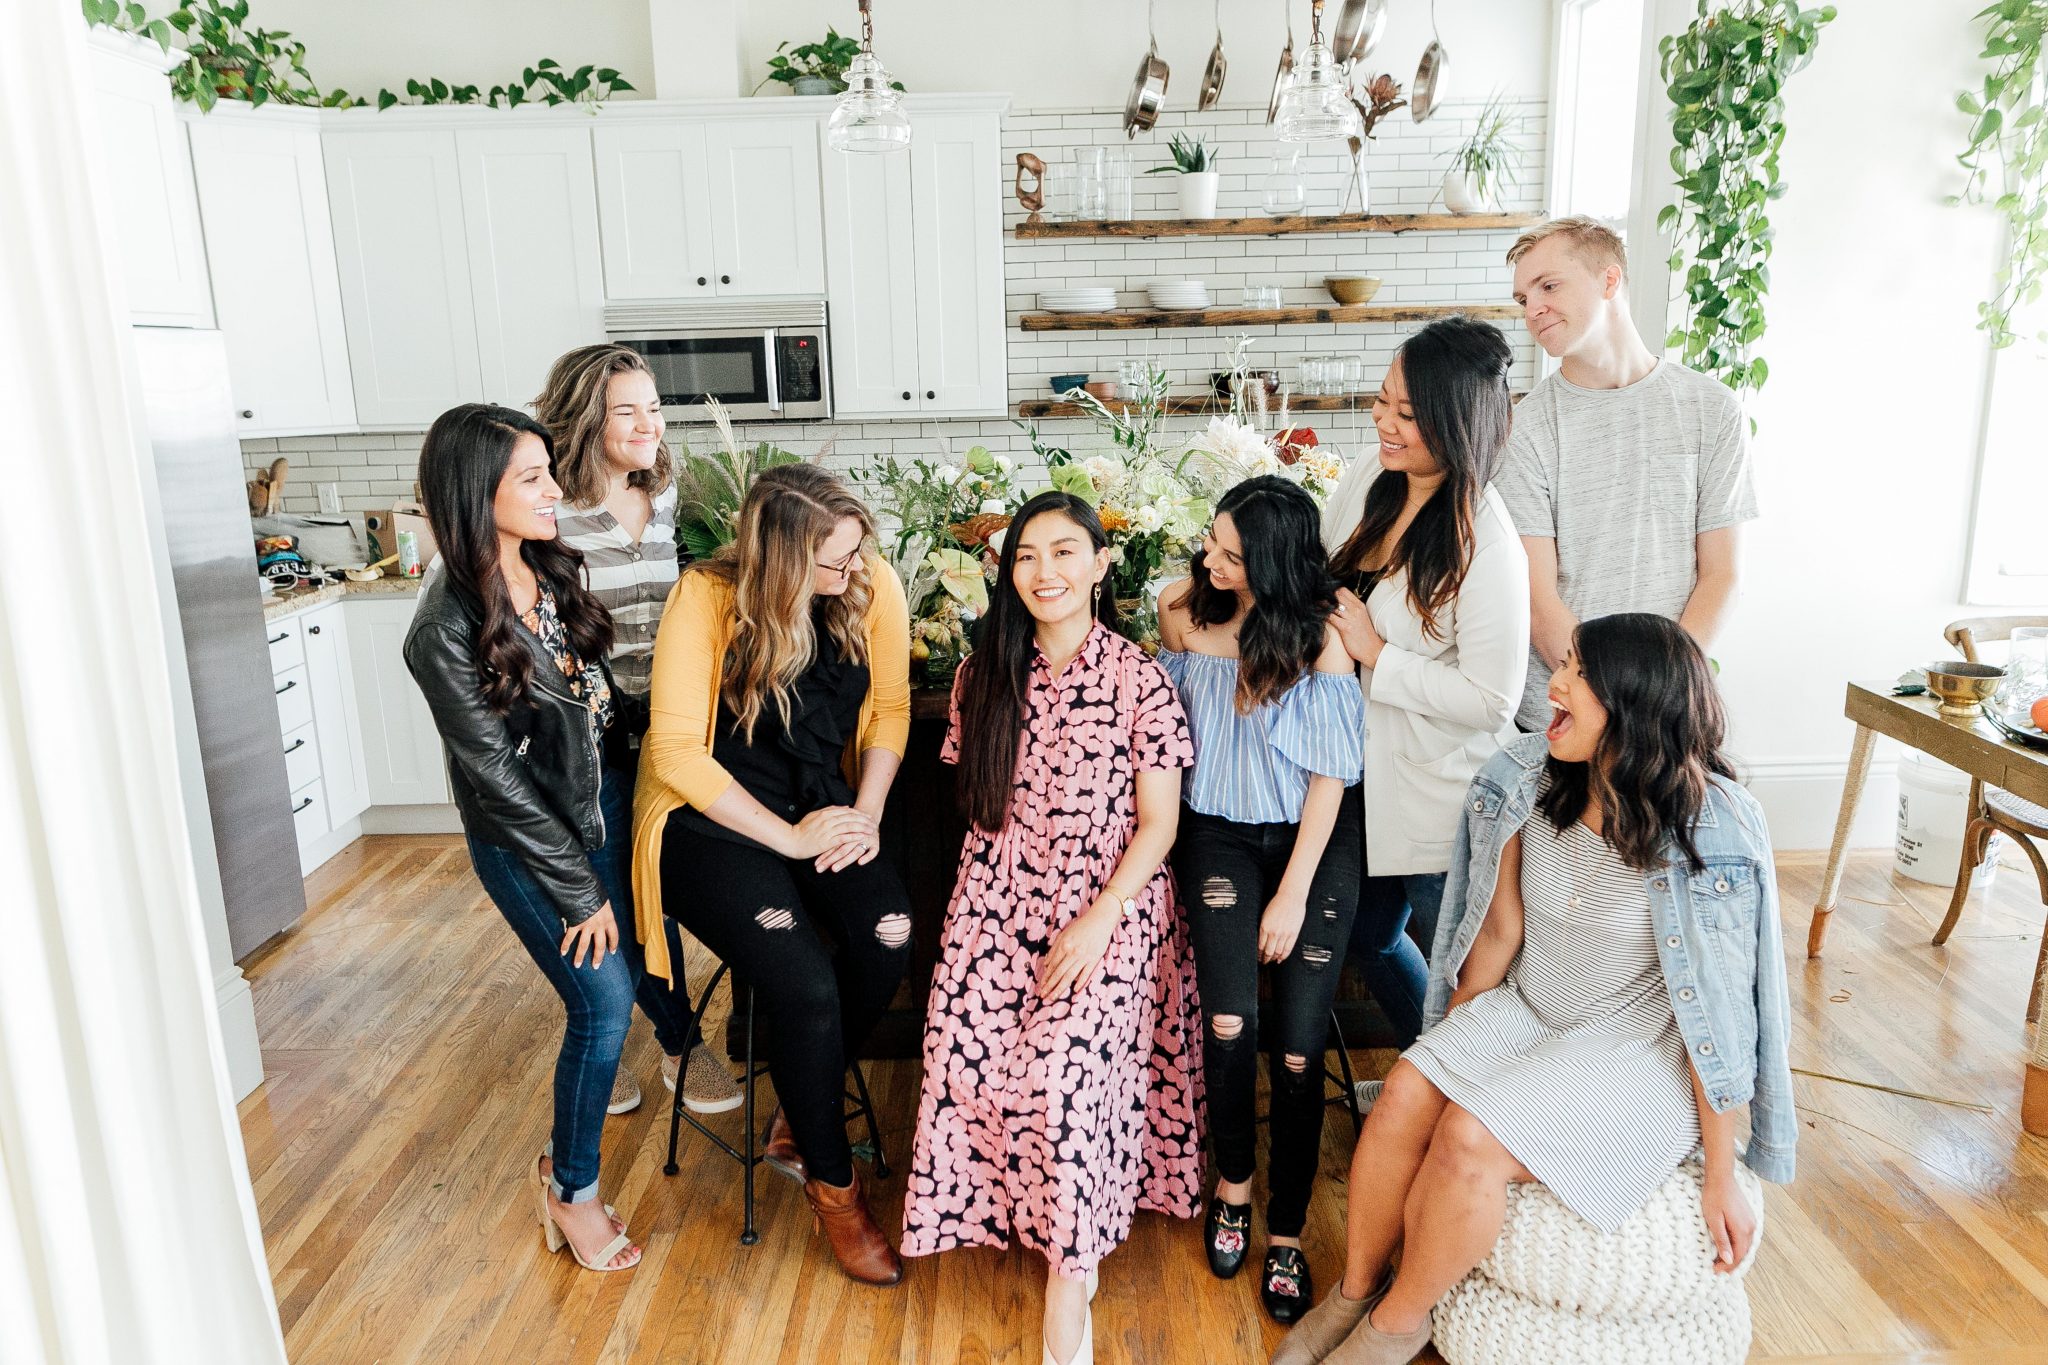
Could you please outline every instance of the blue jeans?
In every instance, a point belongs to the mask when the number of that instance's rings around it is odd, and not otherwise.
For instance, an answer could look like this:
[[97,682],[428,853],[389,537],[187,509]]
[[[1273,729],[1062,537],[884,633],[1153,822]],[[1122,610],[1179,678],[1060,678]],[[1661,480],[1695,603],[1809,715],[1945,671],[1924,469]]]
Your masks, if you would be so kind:
[[1405,1049],[1420,1035],[1428,977],[1427,954],[1433,943],[1446,881],[1445,873],[1365,877],[1361,884],[1358,909],[1350,937],[1350,957],[1356,961],[1370,990],[1394,1026],[1399,1047]]
[[[695,1034],[680,976],[672,992],[663,982],[645,977],[636,931],[630,880],[631,816],[628,784],[616,774],[606,773],[599,795],[609,842],[587,855],[607,894],[618,929],[618,949],[594,967],[588,955],[579,969],[559,949],[565,930],[561,916],[516,853],[470,837],[468,847],[478,880],[565,1005],[566,1025],[554,1072],[554,1107],[551,1143],[554,1194],[565,1204],[594,1199],[598,1189],[600,1139],[615,1075],[636,999],[649,1018],[662,1049],[672,1055],[686,1055]],[[680,945],[671,942],[671,960],[681,969]]]

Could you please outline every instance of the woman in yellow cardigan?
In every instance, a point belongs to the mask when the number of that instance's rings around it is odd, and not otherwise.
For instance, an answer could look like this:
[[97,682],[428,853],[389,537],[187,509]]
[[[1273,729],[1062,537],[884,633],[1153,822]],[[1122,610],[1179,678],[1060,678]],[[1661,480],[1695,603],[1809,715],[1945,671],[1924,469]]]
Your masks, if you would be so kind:
[[867,510],[828,470],[800,464],[769,469],[743,500],[734,544],[682,574],[668,599],[653,655],[650,706],[635,802],[634,883],[649,973],[671,974],[658,915],[672,915],[754,988],[768,1066],[780,1101],[766,1154],[774,1167],[799,1179],[843,1269],[858,1281],[894,1285],[902,1263],[869,1215],[854,1173],[842,1115],[846,1059],[879,1020],[907,965],[911,933],[910,905],[900,878],[879,854],[879,820],[909,732],[908,619],[901,582],[870,548],[874,526]]

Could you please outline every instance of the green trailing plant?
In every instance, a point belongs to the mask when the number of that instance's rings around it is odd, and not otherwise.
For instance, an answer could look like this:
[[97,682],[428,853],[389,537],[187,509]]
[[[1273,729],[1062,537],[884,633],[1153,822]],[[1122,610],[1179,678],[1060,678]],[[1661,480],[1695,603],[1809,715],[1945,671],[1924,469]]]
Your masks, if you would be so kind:
[[635,89],[615,68],[586,65],[571,72],[547,57],[524,69],[520,78],[488,89],[431,78],[406,80],[404,96],[385,88],[372,97],[359,97],[339,88],[323,92],[305,68],[306,47],[288,32],[249,24],[249,0],[187,0],[164,16],[153,19],[136,0],[80,0],[86,21],[151,38],[168,52],[176,44],[186,52],[185,59],[169,73],[174,96],[210,111],[220,99],[325,107],[374,106],[381,110],[401,104],[474,104],[511,108],[524,103],[584,103],[595,107],[613,94]]
[[[839,92],[845,90],[844,73],[861,49],[857,39],[836,33],[836,29],[829,27],[824,40],[792,46],[785,40],[766,61],[770,73],[755,87],[756,92],[771,82],[793,85],[799,79],[813,78],[831,81]],[[901,82],[891,81],[891,87],[899,91],[905,89]]]
[[1657,227],[1675,239],[1669,267],[1682,277],[1687,317],[1666,339],[1688,366],[1716,376],[1738,393],[1761,388],[1769,376],[1768,364],[1754,349],[1764,333],[1773,233],[1766,208],[1787,190],[1778,169],[1785,136],[1784,87],[1812,57],[1821,29],[1837,16],[1833,4],[1802,8],[1795,0],[1736,0],[1724,8],[1699,0],[1698,17],[1686,29],[1660,39],[1661,76],[1666,81],[1674,140],[1669,162],[1677,176],[1679,202],[1660,211]]
[[1170,138],[1169,149],[1172,163],[1149,168],[1145,174],[1171,173],[1194,174],[1214,170],[1214,159],[1203,140],[1177,133]]
[[1496,90],[1479,112],[1473,132],[1449,154],[1451,169],[1470,178],[1479,199],[1492,199],[1517,186],[1525,152],[1515,140],[1521,120],[1510,110],[1504,93]]
[[[677,504],[676,536],[680,548],[693,559],[707,558],[735,538],[740,507],[748,488],[762,471],[776,466],[801,462],[802,457],[763,441],[744,449],[738,444],[727,411],[716,398],[706,398],[719,436],[721,449],[700,455],[680,441],[675,477]],[[821,459],[830,447],[829,442],[818,452]]]
[[[1958,159],[1969,175],[1965,190],[1950,203],[1991,204],[2006,220],[2010,246],[1998,269],[1992,298],[1979,304],[1979,326],[1999,349],[2017,340],[2011,326],[2014,312],[2038,300],[2048,273],[2048,115],[2042,56],[2044,31],[2048,31],[2048,0],[1999,0],[1974,16],[1986,24],[1986,43],[1981,56],[1990,66],[1979,89],[1959,92],[1956,106],[1972,120],[1968,146]],[[2048,344],[2048,329],[2036,337]]]

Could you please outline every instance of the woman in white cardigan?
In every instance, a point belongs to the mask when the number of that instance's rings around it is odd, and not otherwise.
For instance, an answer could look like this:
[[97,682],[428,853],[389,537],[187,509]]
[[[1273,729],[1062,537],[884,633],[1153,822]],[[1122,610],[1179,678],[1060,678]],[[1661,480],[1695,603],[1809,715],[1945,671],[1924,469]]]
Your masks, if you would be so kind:
[[1405,1048],[1419,1034],[1427,975],[1425,952],[1431,947],[1462,801],[1473,776],[1512,731],[1525,675],[1530,623],[1526,553],[1500,496],[1490,485],[1505,448],[1513,412],[1507,378],[1513,352],[1497,327],[1468,318],[1448,318],[1425,327],[1406,342],[1390,366],[1372,409],[1380,443],[1378,461],[1356,461],[1325,508],[1324,536],[1341,589],[1335,624],[1356,661],[1367,702],[1363,796],[1366,877],[1354,926],[1351,949]]

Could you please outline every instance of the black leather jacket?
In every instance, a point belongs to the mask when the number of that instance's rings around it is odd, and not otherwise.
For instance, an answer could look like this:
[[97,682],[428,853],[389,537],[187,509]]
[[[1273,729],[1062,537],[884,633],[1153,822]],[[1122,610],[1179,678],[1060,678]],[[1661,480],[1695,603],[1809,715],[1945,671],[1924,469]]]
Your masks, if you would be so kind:
[[501,718],[486,705],[476,669],[475,637],[481,623],[443,573],[433,575],[424,586],[403,649],[405,662],[427,700],[444,747],[451,790],[466,832],[473,838],[515,852],[554,903],[566,926],[581,923],[606,903],[607,896],[586,855],[604,845],[610,833],[626,839],[630,831],[606,831],[599,798],[602,763],[585,704],[568,693],[553,661],[529,630],[516,631],[535,659],[526,705]]

